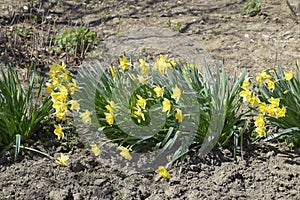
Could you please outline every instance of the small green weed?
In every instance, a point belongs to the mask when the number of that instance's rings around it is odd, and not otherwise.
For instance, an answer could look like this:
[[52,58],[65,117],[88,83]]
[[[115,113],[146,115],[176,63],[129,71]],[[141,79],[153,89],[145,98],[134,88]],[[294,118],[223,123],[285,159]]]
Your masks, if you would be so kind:
[[251,17],[258,15],[261,11],[261,5],[260,0],[248,0],[248,1],[244,7],[243,8],[241,12],[242,15],[247,15]]
[[53,48],[56,52],[60,54],[66,52],[75,55],[80,55],[82,59],[86,53],[92,51],[98,43],[97,37],[96,33],[85,27],[77,27],[79,28],[66,29],[62,30],[58,33],[56,35],[53,42]]

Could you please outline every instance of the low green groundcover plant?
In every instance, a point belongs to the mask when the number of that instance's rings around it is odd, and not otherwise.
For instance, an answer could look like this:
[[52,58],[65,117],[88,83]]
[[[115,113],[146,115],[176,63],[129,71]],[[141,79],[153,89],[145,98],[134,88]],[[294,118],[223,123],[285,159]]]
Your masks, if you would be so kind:
[[261,11],[261,4],[260,0],[248,0],[245,5],[241,11],[242,16],[243,15],[247,15],[251,17],[258,15]]
[[62,53],[66,52],[72,54],[78,55],[82,55],[82,57],[88,52],[94,49],[97,44],[97,40],[96,33],[85,27],[76,27],[78,28],[67,29],[63,29],[58,33],[55,36],[53,42],[53,49],[58,53]]
[[32,136],[32,135],[40,126],[42,121],[48,116],[50,112],[52,107],[52,103],[50,97],[42,98],[43,79],[37,82],[38,77],[33,73],[28,81],[26,81],[22,84],[20,79],[17,73],[12,65],[1,66],[0,83],[0,149],[8,148],[12,147],[16,139],[16,135],[20,135],[22,141],[24,141]]

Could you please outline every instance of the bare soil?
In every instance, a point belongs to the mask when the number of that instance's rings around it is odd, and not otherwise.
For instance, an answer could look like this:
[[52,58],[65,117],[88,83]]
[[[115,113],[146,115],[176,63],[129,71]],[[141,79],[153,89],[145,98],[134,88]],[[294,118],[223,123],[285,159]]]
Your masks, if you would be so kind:
[[[98,1],[66,1],[44,0],[41,4],[34,1],[18,0],[14,1],[4,0],[0,2],[0,62],[16,62],[22,68],[33,62],[46,72],[49,64],[65,60],[70,68],[77,68],[86,57],[116,57],[125,52],[146,50],[152,53],[165,53],[190,59],[200,60],[204,57],[209,57],[215,61],[224,60],[226,70],[230,72],[245,69],[252,75],[266,67],[273,67],[279,64],[288,69],[292,69],[296,60],[300,58],[300,27],[298,23],[300,19],[300,11],[296,0],[289,1],[297,15],[292,18],[292,13],[284,0],[262,0],[262,12],[254,17],[242,16],[240,12],[246,1],[229,0],[207,1],[202,0],[192,1],[118,1],[114,0]],[[169,182],[160,178],[156,173],[128,174],[95,157],[77,140],[73,140],[73,146],[71,150],[66,141],[59,141],[49,134],[40,132],[32,140],[27,142],[30,146],[47,152],[56,158],[62,152],[70,156],[69,167],[61,167],[52,161],[32,152],[24,151],[17,161],[13,163],[13,151],[0,158],[0,199],[154,199],[300,199],[300,153],[298,149],[291,151],[283,145],[259,143],[253,145],[247,144],[243,152],[243,160],[239,155],[237,161],[233,159],[232,148],[215,150],[202,159],[197,157],[187,160],[179,174],[179,166],[175,165],[170,171],[172,176]],[[97,32],[100,43],[95,53],[88,53],[84,56],[63,54],[58,55],[49,49],[47,39],[63,28],[77,26],[82,23],[89,26],[91,30]],[[13,43],[7,32],[20,28],[24,36],[17,38]],[[25,29],[31,33],[24,33]],[[105,60],[105,64],[111,60]]]
[[[189,199],[193,200],[200,199],[299,199],[300,185],[299,181],[300,175],[299,171],[300,165],[300,152],[280,151],[276,147],[261,143],[255,145],[247,146],[242,160],[240,156],[235,162],[231,151],[227,149],[213,151],[203,158],[196,157],[187,160],[183,166],[175,165],[170,171],[172,178],[168,181],[161,178],[155,173],[138,173],[128,174],[108,163],[103,163],[99,158],[94,156],[87,150],[76,147],[67,153],[71,158],[68,167],[60,167],[51,160],[25,151],[17,162],[12,162],[12,157],[8,155],[0,160],[1,199],[126,199]],[[65,148],[60,148],[51,154],[58,157],[58,152],[63,152]],[[182,166],[182,173],[178,172]],[[34,148],[45,149],[37,146]]]

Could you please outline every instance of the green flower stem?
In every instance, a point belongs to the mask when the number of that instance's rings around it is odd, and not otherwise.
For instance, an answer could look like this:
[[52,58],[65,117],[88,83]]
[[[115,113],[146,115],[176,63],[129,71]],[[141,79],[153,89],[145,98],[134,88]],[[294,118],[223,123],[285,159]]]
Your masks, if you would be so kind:
[[[55,160],[55,158],[46,153],[43,152],[29,147],[21,146],[19,147],[22,149],[29,150],[43,155],[49,158],[50,159]],[[12,146],[16,148],[16,145],[14,145]]]

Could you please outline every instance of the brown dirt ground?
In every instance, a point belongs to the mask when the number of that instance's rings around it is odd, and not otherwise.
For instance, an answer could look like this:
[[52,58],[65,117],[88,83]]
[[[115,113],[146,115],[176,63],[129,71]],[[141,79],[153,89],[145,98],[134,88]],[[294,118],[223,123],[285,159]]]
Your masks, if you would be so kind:
[[[226,0],[210,1],[199,0],[195,1],[154,1],[150,0],[142,1],[118,1],[114,0],[98,1],[65,1],[45,0],[43,5],[33,1],[19,0],[13,1],[5,0],[0,2],[0,62],[14,61],[23,66],[27,63],[34,62],[45,68],[53,61],[66,60],[69,66],[76,66],[81,62],[82,58],[53,54],[44,44],[42,38],[53,35],[58,29],[77,25],[82,22],[89,25],[92,30],[96,31],[101,42],[96,53],[86,56],[101,56],[103,52],[108,52],[112,55],[122,53],[124,47],[114,48],[123,42],[118,39],[131,34],[135,35],[135,31],[149,27],[156,27],[156,30],[171,30],[169,36],[178,31],[184,36],[182,46],[171,50],[174,44],[165,39],[167,46],[157,44],[153,49],[177,55],[183,51],[188,55],[188,44],[194,42],[198,48],[203,49],[216,61],[224,59],[226,70],[230,72],[245,69],[252,74],[261,70],[265,67],[272,67],[282,63],[282,67],[290,68],[294,67],[294,62],[300,58],[300,25],[295,21],[300,20],[300,10],[297,10],[298,0],[289,1],[298,14],[296,18],[291,17],[291,12],[285,2],[280,0],[262,0],[262,13],[256,17],[241,16],[240,11],[246,1],[230,1]],[[78,143],[70,152],[64,140],[61,144],[57,141],[46,145],[44,136],[38,136],[39,140],[32,145],[56,157],[61,151],[71,156],[69,167],[64,168],[58,166],[50,160],[29,152],[23,152],[18,162],[13,162],[10,153],[0,159],[0,199],[163,199],[299,199],[300,193],[300,162],[299,151],[280,150],[272,144],[261,143],[248,146],[244,151],[244,159],[239,158],[236,163],[232,158],[231,150],[217,150],[212,152],[204,158],[195,158],[187,161],[181,174],[178,174],[178,166],[171,169],[172,179],[168,182],[159,178],[155,173],[139,174],[127,174],[106,163],[102,163]],[[34,33],[7,52],[3,50],[7,41],[6,32],[17,27],[26,27]],[[20,17],[20,8],[26,5],[39,16],[36,21]],[[178,21],[181,25],[180,31],[177,26]],[[171,25],[166,25],[170,18]],[[129,43],[135,45],[140,43]]]

